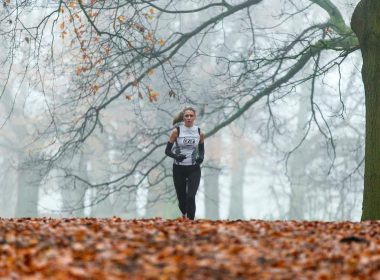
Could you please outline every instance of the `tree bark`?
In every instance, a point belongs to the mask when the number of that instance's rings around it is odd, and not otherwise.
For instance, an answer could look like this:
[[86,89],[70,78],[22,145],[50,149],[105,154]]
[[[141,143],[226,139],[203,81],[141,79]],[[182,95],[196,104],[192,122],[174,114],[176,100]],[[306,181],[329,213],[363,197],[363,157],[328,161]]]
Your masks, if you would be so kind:
[[[86,203],[84,202],[87,189],[87,185],[79,180],[74,183],[71,183],[68,185],[61,186],[62,205],[63,215],[70,217],[84,217],[85,215],[84,208]],[[88,178],[87,167],[87,160],[82,152],[81,152],[73,159],[74,163],[77,167],[78,174],[83,178]]]
[[244,208],[243,193],[245,174],[245,169],[248,159],[247,152],[239,146],[235,148],[234,154],[237,156],[235,167],[233,165],[232,172],[230,190],[230,200],[229,215],[229,219],[233,220],[240,219],[244,219]]
[[0,201],[1,205],[0,210],[0,217],[5,218],[10,218],[15,216],[15,210],[16,210],[15,206],[17,202],[17,190],[15,187],[17,184],[17,178],[18,176],[14,173],[17,173],[10,169],[12,168],[6,167],[2,179],[2,185],[0,191],[0,197],[1,195]]
[[220,217],[220,211],[219,186],[220,170],[218,169],[205,168],[206,165],[214,166],[218,167],[220,165],[220,161],[222,148],[221,144],[222,140],[221,133],[218,134],[213,136],[214,137],[207,138],[206,148],[206,155],[205,157],[207,161],[203,164],[202,173],[203,182],[205,197],[205,218],[213,220],[218,220]]
[[[124,188],[119,191],[113,194],[113,207],[112,207],[114,216],[115,215],[126,219],[130,219],[137,218],[138,215],[137,210],[137,189],[132,189]],[[133,174],[127,179],[127,185],[131,184],[131,185],[135,183],[135,179]]]
[[[291,192],[289,202],[289,211],[288,218],[292,220],[304,220],[307,209],[305,201],[306,201],[307,187],[310,183],[305,172],[305,168],[310,160],[311,144],[309,141],[305,140],[305,142],[291,154],[288,163],[289,177]],[[303,138],[305,133],[305,122],[309,117],[311,109],[310,100],[310,96],[300,97],[300,103],[297,115],[297,127],[295,141],[298,145]],[[307,84],[303,84],[300,88],[300,92],[310,92],[310,88]]]
[[364,188],[363,197],[362,220],[380,220],[380,62],[380,48],[378,47],[380,44],[380,1],[362,0],[356,7],[351,20],[351,26],[358,38],[363,58],[362,75],[365,91],[366,119],[365,161]]
[[217,220],[220,218],[219,209],[220,204],[219,197],[219,182],[220,170],[212,170],[204,168],[202,171],[204,173],[203,177],[205,197],[205,218],[213,220]]
[[[91,207],[90,216],[93,217],[97,217],[102,218],[111,217],[114,215],[108,187],[95,187],[92,191],[92,200],[96,203]],[[102,161],[97,158],[92,157],[89,159],[91,164],[91,168],[88,173],[88,178],[91,183],[94,184],[104,181],[108,177],[107,174],[106,168],[102,165]]]
[[17,195],[17,199],[15,213],[15,217],[38,217],[38,210],[39,188],[42,177],[39,175],[38,169],[23,164],[26,162],[25,157],[22,152],[19,156],[18,173],[17,178],[18,182]]

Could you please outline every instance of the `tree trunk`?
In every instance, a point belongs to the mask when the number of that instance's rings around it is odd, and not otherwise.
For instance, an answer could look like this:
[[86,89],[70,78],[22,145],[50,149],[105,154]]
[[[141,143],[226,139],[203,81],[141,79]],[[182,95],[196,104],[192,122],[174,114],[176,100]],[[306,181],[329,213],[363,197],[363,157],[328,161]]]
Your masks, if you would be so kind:
[[[222,140],[221,133],[219,133],[210,138],[207,138],[207,142],[205,145],[205,154],[206,161],[203,165],[202,172],[203,183],[205,196],[205,218],[215,220],[219,219],[219,205],[220,207],[219,198],[219,182],[220,170],[216,168],[218,168],[220,164],[221,152],[222,151],[221,144]],[[208,165],[217,167],[214,169],[206,168],[204,167]]]
[[352,16],[351,27],[358,37],[363,59],[362,75],[365,91],[366,119],[365,161],[364,188],[362,214],[362,220],[380,220],[380,62],[380,16],[380,1],[372,0],[362,0],[357,6]]
[[203,179],[204,183],[205,199],[205,218],[215,220],[219,219],[219,177],[220,171],[215,169],[216,170],[210,169],[203,169],[202,171],[204,174]]
[[[120,217],[128,219],[137,218],[137,189],[135,188],[124,188],[113,194],[113,214]],[[132,185],[136,183],[135,177],[136,176],[132,175],[127,178],[127,185]]]
[[[76,182],[71,182],[61,187],[62,205],[63,215],[73,217],[84,217],[85,215],[84,209],[85,205],[85,198],[87,187],[85,183],[78,180],[74,181]],[[73,160],[74,164],[77,168],[78,174],[83,178],[88,178],[87,169],[87,160],[82,152],[81,153],[76,155],[76,156]]]
[[[17,176],[13,168],[2,164],[1,167],[3,171],[3,175],[1,179],[2,185],[1,183],[0,201],[1,205],[0,210],[0,217],[5,218],[10,218],[15,216],[15,212],[16,208],[15,206],[17,202],[17,189],[14,187],[17,186]],[[8,156],[8,154],[5,155]]]
[[288,218],[292,220],[303,220],[304,218],[304,210],[303,212],[305,197],[305,187],[303,184],[304,182],[298,178],[293,178],[291,184],[291,190],[289,208],[289,214]]
[[[108,186],[103,187],[95,187],[92,191],[92,200],[95,204],[91,207],[90,216],[93,217],[97,217],[102,218],[111,217],[115,214],[113,214],[112,204],[110,200],[110,191]],[[96,184],[106,180],[106,177],[108,180],[107,172],[106,172],[101,160],[97,160],[97,158],[91,157],[90,161],[91,165],[89,170],[87,170],[88,174],[87,178],[92,184]]]
[[232,168],[232,172],[230,190],[230,201],[229,214],[229,218],[234,220],[239,219],[244,219],[244,211],[243,192],[245,173],[245,169],[248,159],[247,155],[246,150],[238,145],[237,146],[233,145],[234,147],[234,153],[237,157],[234,165]]
[[24,156],[20,155],[19,157],[17,177],[18,183],[17,199],[15,213],[15,217],[38,217],[38,207],[39,189],[40,183],[42,178],[39,172],[33,166],[24,164],[26,161]]
[[[311,144],[310,142],[304,142],[298,149],[291,154],[288,162],[290,186],[291,189],[289,205],[289,211],[288,218],[294,220],[301,220],[305,219],[306,210],[305,203],[306,196],[308,183],[309,180],[305,174],[305,168],[310,158]],[[307,95],[299,100],[300,103],[297,115],[297,128],[296,143],[298,144],[304,136],[305,120],[309,119],[308,115],[311,111],[310,100]],[[299,89],[303,92],[310,92],[310,88],[303,84]]]
[[110,200],[110,195],[108,194],[108,190],[105,188],[96,188],[93,190],[94,194],[93,192],[94,197],[92,199],[97,202],[91,207],[90,216],[92,217],[105,218],[114,216],[112,204]]

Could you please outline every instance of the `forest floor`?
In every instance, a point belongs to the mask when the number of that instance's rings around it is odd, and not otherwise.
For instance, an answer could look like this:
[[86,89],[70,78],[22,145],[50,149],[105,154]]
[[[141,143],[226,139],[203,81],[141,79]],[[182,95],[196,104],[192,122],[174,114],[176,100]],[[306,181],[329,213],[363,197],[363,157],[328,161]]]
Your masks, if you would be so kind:
[[380,279],[380,222],[329,222],[263,221],[259,220],[241,221],[221,221],[200,220],[192,221],[180,219],[171,220],[159,219],[125,220],[116,217],[107,219],[83,218],[52,219],[48,218],[0,219],[0,279],[189,279]]

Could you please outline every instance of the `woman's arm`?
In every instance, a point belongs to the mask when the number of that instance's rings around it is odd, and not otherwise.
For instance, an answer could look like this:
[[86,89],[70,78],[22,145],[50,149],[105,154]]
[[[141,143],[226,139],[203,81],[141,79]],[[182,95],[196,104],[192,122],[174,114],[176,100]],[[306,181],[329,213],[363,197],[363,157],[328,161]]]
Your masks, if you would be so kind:
[[203,162],[204,158],[204,134],[201,130],[200,135],[200,140],[198,146],[198,156],[196,160],[196,163],[201,164]]
[[204,144],[204,134],[202,130],[200,132],[200,142],[198,143],[203,144]]
[[183,161],[186,157],[186,156],[181,154],[177,155],[172,152],[172,148],[174,143],[177,138],[177,128],[173,129],[169,137],[169,141],[167,143],[165,151],[165,154],[170,157],[174,159],[179,162]]
[[174,128],[171,132],[169,138],[169,142],[173,144],[174,144],[174,143],[178,136],[177,133],[178,133],[176,128]]

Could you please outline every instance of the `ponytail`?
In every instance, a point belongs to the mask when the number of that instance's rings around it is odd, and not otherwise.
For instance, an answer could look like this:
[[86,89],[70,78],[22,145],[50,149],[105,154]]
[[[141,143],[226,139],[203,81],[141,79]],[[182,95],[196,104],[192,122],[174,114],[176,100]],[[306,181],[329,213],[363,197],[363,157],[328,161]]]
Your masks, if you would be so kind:
[[173,126],[177,124],[178,123],[183,121],[184,112],[182,111],[180,112],[174,117],[173,122],[172,121]]

